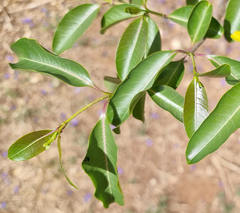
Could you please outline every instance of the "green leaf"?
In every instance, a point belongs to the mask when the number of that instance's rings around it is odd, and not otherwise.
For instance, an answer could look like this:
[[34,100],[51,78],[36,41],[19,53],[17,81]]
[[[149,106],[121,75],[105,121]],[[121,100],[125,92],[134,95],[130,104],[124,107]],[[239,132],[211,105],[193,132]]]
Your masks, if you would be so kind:
[[228,64],[224,64],[220,66],[219,66],[215,69],[209,72],[199,74],[198,76],[205,77],[210,77],[217,78],[226,77],[230,75],[231,71],[231,69],[229,65]]
[[168,14],[168,18],[182,26],[187,28],[187,24],[193,9],[193,6],[185,6],[180,8],[179,8],[174,11],[169,15]]
[[186,0],[186,4],[189,5],[194,5],[201,1],[202,0]]
[[[192,11],[194,7],[191,5],[189,6],[185,6],[174,11],[169,15],[168,14],[168,18],[182,26],[187,28],[189,18],[190,18]],[[219,38],[222,36],[223,32],[223,28],[219,22],[213,17],[212,18],[210,24],[210,25],[206,34],[205,37],[210,38]]]
[[186,152],[186,157],[189,164],[195,163],[199,161],[209,154],[213,152],[219,148],[228,138],[232,133],[240,127],[240,100],[239,96],[240,92],[240,84],[237,84],[224,94],[215,108],[201,125],[189,141]]
[[122,36],[121,40],[118,47],[116,57],[116,63],[118,75],[121,80],[124,80],[132,69],[141,61],[145,53],[143,50],[144,50],[146,45],[147,39],[146,35],[147,33],[147,25],[146,21],[142,18],[139,18],[131,23]]
[[132,4],[139,5],[139,6],[143,6],[145,4],[145,0],[130,0],[129,2]]
[[142,11],[136,14],[132,14],[126,11],[127,8],[139,8],[137,9],[141,8],[137,5],[127,4],[123,4],[119,5],[116,5],[110,8],[104,15],[101,22],[101,33],[104,33],[108,28],[117,23],[124,20],[135,17],[140,16],[144,14],[144,11]]
[[198,42],[202,40],[206,34],[210,25],[212,17],[212,4],[207,1],[200,1],[193,9],[189,19],[187,27],[188,31],[188,32],[193,43],[194,43]]
[[11,46],[12,50],[16,53],[19,58],[19,62],[15,64],[9,64],[14,69],[20,69],[39,72],[48,74],[60,79],[66,83],[70,84],[70,85],[79,87],[86,86],[92,86],[92,82],[87,71],[79,64],[73,61],[66,59],[62,58],[51,53],[45,49],[34,40],[25,38],[20,39]]
[[231,33],[232,34],[237,31],[240,31],[240,1],[238,0],[229,0],[228,3],[227,7],[226,12],[224,23],[224,31],[225,37],[228,41],[232,41],[231,37]]
[[161,50],[161,38],[159,30],[157,24],[149,17],[147,15],[145,19],[147,23],[147,43],[145,57],[153,53]]
[[116,202],[122,206],[124,202],[122,192],[120,187],[119,182],[117,170],[117,147],[115,143],[109,123],[104,114],[101,119],[97,123],[90,135],[89,139],[89,143],[87,153],[85,158],[83,161],[82,166],[85,171],[90,177],[96,189],[95,194],[96,198],[102,201],[105,208],[107,208],[112,202]]
[[175,89],[178,87],[183,77],[184,73],[184,61],[182,58],[181,60],[175,61],[170,63],[164,68],[162,72],[157,79],[154,84],[154,86],[165,85],[167,85]]
[[110,92],[114,92],[117,87],[121,82],[122,81],[118,78],[108,76],[104,76],[104,85]]
[[56,138],[57,134],[55,131],[49,130],[42,130],[38,131],[32,132],[18,139],[16,142],[11,145],[8,151],[8,158],[15,161],[21,161],[30,159],[36,156],[42,152],[46,150],[46,144],[50,145]]
[[159,85],[161,86],[154,87],[148,91],[149,94],[153,101],[159,106],[165,110],[169,112],[177,119],[182,122],[183,122],[183,113],[184,99],[177,91],[170,87],[166,85]]
[[145,109],[145,104],[146,94],[145,91],[138,101],[134,107],[132,113],[133,117],[143,122],[145,121],[144,111]]
[[160,51],[151,55],[144,60],[140,63],[129,73],[128,78],[121,83],[116,90],[111,99],[107,111],[107,115],[110,121],[113,125],[118,126],[122,123],[129,117],[130,113],[131,104],[134,103],[134,99],[141,93],[151,88],[154,82],[165,66],[170,63],[170,61],[175,57],[176,53],[172,51]]
[[216,67],[217,67],[224,64],[228,64],[230,66],[231,70],[231,74],[226,78],[227,82],[231,84],[235,84],[239,82],[240,80],[240,62],[227,57],[221,56],[212,55],[208,55],[208,57],[212,64]]
[[188,88],[185,96],[184,109],[184,124],[186,132],[189,138],[191,138],[191,137],[205,119],[208,115],[208,101],[206,92],[204,87],[201,82],[200,83],[196,77],[194,77],[194,78],[191,82]]
[[72,47],[73,45],[76,41],[86,30],[97,16],[99,9],[99,5],[97,4],[83,4],[77,7],[76,7],[68,12],[63,18],[59,24],[55,33],[52,46],[54,52],[58,55],[62,53],[64,51]]
[[60,168],[65,178],[70,185],[76,189],[78,189],[78,188],[71,180],[67,175],[65,170],[63,166],[62,155],[61,140],[61,136],[59,133],[58,137],[57,142],[59,157],[59,162]]

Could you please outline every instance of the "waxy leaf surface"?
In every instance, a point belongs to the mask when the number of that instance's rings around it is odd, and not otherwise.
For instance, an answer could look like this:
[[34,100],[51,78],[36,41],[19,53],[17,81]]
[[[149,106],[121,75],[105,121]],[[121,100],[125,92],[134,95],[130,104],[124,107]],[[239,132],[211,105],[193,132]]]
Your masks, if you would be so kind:
[[193,9],[191,14],[189,18],[187,26],[188,32],[193,43],[194,43],[198,42],[202,40],[206,34],[210,25],[212,17],[212,4],[207,1],[200,1]]
[[39,131],[32,132],[18,139],[15,143],[11,145],[8,151],[8,158],[15,161],[21,161],[30,159],[36,156],[42,152],[46,150],[46,146],[43,145],[48,144],[50,145],[55,139],[57,135],[55,131],[49,130],[41,130]]
[[60,22],[55,33],[53,41],[53,51],[58,55],[62,53],[64,51],[72,47],[73,45],[77,40],[86,30],[91,24],[96,17],[98,13],[99,9],[99,5],[95,4],[83,4],[69,11],[63,18]]
[[172,51],[160,51],[151,55],[144,60],[139,64],[130,72],[128,76],[119,86],[116,90],[112,97],[108,106],[107,113],[109,120],[113,125],[118,126],[128,118],[130,114],[131,103],[134,103],[134,101],[140,93],[146,91],[152,87],[154,82],[165,66],[172,60],[176,53]]
[[159,85],[161,86],[154,87],[149,90],[148,91],[149,94],[153,101],[159,106],[165,110],[169,112],[177,119],[182,122],[183,122],[183,113],[184,99],[177,91],[170,87],[166,85]]
[[208,115],[208,101],[206,92],[204,87],[195,76],[194,78],[191,82],[188,88],[185,96],[184,109],[184,124],[186,132],[189,138],[191,138],[191,137],[205,119]]
[[124,203],[121,189],[119,183],[117,168],[117,147],[111,130],[110,125],[105,115],[104,114],[100,120],[97,123],[90,135],[88,148],[86,156],[82,163],[82,166],[85,171],[90,177],[96,189],[95,194],[96,198],[102,201],[105,208],[108,208],[109,204],[116,202],[121,205]]
[[9,64],[14,69],[20,69],[32,71],[36,71],[42,73],[48,74],[60,79],[66,83],[75,86],[79,87],[88,86],[92,86],[92,82],[87,71],[79,64],[75,62],[55,55],[51,53],[45,49],[34,40],[25,38],[20,39],[11,46],[12,50],[16,53],[19,58],[19,62],[15,64]]
[[143,18],[139,18],[131,23],[126,30],[123,35],[121,39],[117,50],[116,59],[116,63],[118,75],[121,80],[124,80],[132,69],[141,61],[145,53],[144,50],[146,46],[147,40],[147,23]]
[[230,75],[231,71],[231,67],[228,64],[224,64],[211,71],[204,73],[199,74],[198,76],[205,77],[210,77],[217,78],[226,77]]
[[240,127],[240,100],[239,96],[240,92],[240,84],[237,84],[224,94],[215,108],[201,125],[198,129],[194,134],[190,140],[187,147],[186,154],[187,162],[190,164],[195,163],[199,161],[209,154],[217,150],[229,137],[232,133]]
[[141,8],[137,5],[129,4],[122,4],[120,5],[116,5],[110,8],[104,15],[101,22],[101,33],[103,33],[111,26],[121,21],[131,18],[143,15],[144,13],[144,11],[138,12],[140,13],[132,14],[126,11],[130,8],[134,8],[138,9]]

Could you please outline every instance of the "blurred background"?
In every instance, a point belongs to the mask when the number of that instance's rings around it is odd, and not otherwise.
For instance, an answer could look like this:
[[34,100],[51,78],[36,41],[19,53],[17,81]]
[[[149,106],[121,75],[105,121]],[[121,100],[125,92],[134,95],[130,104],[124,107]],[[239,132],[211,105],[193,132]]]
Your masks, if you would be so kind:
[[[59,172],[57,147],[54,143],[50,149],[32,160],[21,162],[13,162],[7,159],[7,151],[9,147],[16,139],[29,132],[42,129],[53,129],[81,107],[101,95],[89,88],[77,88],[68,86],[53,78],[35,73],[11,70],[8,64],[18,60],[10,48],[11,43],[22,37],[34,38],[50,51],[53,35],[58,22],[70,8],[87,1],[73,0],[1,0],[0,5],[0,55],[1,59],[0,68],[0,213],[100,213],[104,212],[120,213],[220,213],[240,212],[240,162],[239,158],[240,144],[240,135],[239,131],[232,135],[218,151],[195,165],[187,165],[185,158],[185,150],[188,140],[185,133],[183,124],[176,120],[169,114],[158,107],[148,98],[145,112],[146,120],[144,124],[131,118],[122,125],[121,135],[115,135],[118,146],[118,169],[120,181],[125,198],[125,205],[122,207],[112,203],[109,209],[104,209],[101,203],[94,198],[94,188],[92,183],[80,166],[86,152],[88,135],[99,117],[102,106],[98,104],[72,121],[64,131],[62,142],[64,164],[68,174],[79,187],[79,191],[74,190],[65,180],[63,175]],[[99,35],[101,15],[109,8],[105,4],[94,23],[70,50],[66,51],[62,56],[71,59],[76,60],[88,70],[92,78],[100,88],[104,88],[103,81],[103,75],[115,76],[115,52],[121,35],[129,22],[125,21],[108,30],[104,35]],[[158,24],[161,31],[163,49],[191,49],[191,43],[185,29],[171,22],[152,16]],[[219,40],[207,40],[197,52],[210,54],[225,55],[236,59],[240,59],[239,49],[240,43],[229,44],[223,38]],[[210,110],[214,108],[222,94],[229,88],[224,79],[202,79],[208,94]],[[184,0],[173,1],[161,0],[149,0],[149,7],[167,14],[184,4]],[[184,78],[178,90],[183,96],[192,77],[191,71],[192,65],[187,61]],[[196,59],[199,72],[209,71],[212,67],[206,59],[200,57]],[[222,1],[212,0],[215,16],[221,14]]]

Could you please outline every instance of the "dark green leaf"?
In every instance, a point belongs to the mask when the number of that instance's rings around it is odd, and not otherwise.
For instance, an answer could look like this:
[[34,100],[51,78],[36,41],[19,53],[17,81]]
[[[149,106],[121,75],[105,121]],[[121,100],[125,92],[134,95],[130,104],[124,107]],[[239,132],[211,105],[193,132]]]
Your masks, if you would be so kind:
[[145,53],[143,50],[145,49],[147,40],[147,25],[146,21],[142,18],[139,18],[131,23],[124,33],[122,37],[117,50],[116,59],[116,63],[118,75],[121,80],[124,80],[132,69],[141,61]]
[[124,20],[135,17],[140,16],[144,14],[144,11],[141,12],[137,14],[132,14],[127,12],[126,9],[127,8],[141,8],[137,5],[127,4],[122,4],[120,5],[116,5],[110,8],[104,15],[101,22],[101,33],[104,33],[108,28],[117,23]]
[[130,113],[131,104],[134,103],[134,99],[141,93],[151,88],[154,82],[165,66],[170,63],[170,62],[174,57],[176,53],[172,51],[160,51],[151,55],[144,60],[139,64],[131,71],[126,79],[119,86],[116,90],[110,101],[107,111],[107,115],[110,121],[113,125],[118,126],[123,122],[129,117]]
[[146,16],[147,28],[147,43],[145,57],[153,53],[161,50],[161,38],[159,30],[157,25],[150,17]]
[[167,85],[175,89],[178,87],[181,81],[184,74],[184,61],[182,58],[181,60],[172,62],[167,65],[163,70],[162,72],[157,79],[154,84],[154,86],[165,85]]
[[169,112],[177,119],[182,122],[183,122],[183,111],[184,99],[177,91],[172,88],[168,86],[164,85],[159,85],[161,86],[154,87],[148,91],[153,101],[159,106],[165,110]]
[[145,91],[138,101],[134,107],[132,113],[134,118],[135,118],[143,122],[145,121],[144,111],[145,109],[145,102],[146,94]]
[[189,19],[188,21],[188,25],[187,26],[188,32],[193,43],[194,43],[198,42],[202,40],[206,34],[210,25],[212,17],[212,4],[207,1],[200,1],[193,9]]
[[104,85],[110,92],[114,92],[117,87],[121,82],[122,81],[118,78],[116,78],[108,76],[104,76]]
[[223,27],[221,25],[216,19],[212,17],[210,25],[207,32],[205,36],[207,38],[214,38],[216,39],[221,37],[224,31]]
[[76,41],[86,30],[91,24],[96,17],[98,13],[99,9],[99,5],[95,4],[83,4],[69,11],[63,18],[59,24],[55,33],[53,41],[53,50],[57,55],[60,54],[67,49],[71,48]]
[[208,55],[208,57],[212,64],[216,67],[217,67],[224,64],[228,64],[230,66],[231,70],[231,75],[226,78],[227,82],[231,84],[235,84],[239,82],[240,80],[240,62],[227,57],[221,56],[212,55]]
[[32,132],[18,139],[15,143],[11,145],[8,151],[8,158],[15,161],[21,161],[30,159],[36,156],[47,149],[48,146],[56,139],[57,133],[57,132],[50,130],[40,130],[42,131],[38,131]]
[[79,64],[73,61],[59,57],[49,52],[41,46],[34,40],[25,38],[20,39],[11,46],[12,50],[16,53],[19,58],[19,62],[15,64],[9,64],[14,69],[22,69],[32,71],[37,71],[37,72],[49,74],[64,81],[64,82],[74,86],[80,87],[85,86],[92,86],[92,82],[90,79],[89,75],[85,69]]
[[219,148],[228,138],[232,133],[240,127],[240,100],[239,96],[240,92],[240,84],[237,84],[228,91],[223,96],[215,108],[201,125],[189,141],[188,146],[186,152],[186,157],[189,164],[195,163],[199,161],[209,154],[213,152]]
[[208,115],[208,101],[206,92],[204,87],[195,76],[188,88],[185,96],[184,109],[184,124],[186,132],[189,138],[191,138],[191,137],[205,119]]
[[93,182],[96,189],[95,194],[96,198],[102,201],[105,208],[109,208],[108,207],[112,202],[116,202],[122,206],[124,202],[122,192],[119,183],[117,169],[117,147],[114,140],[108,121],[104,115],[97,123],[90,135],[89,140],[89,144],[86,156],[82,164],[84,171],[89,175]]
[[201,1],[202,0],[186,0],[186,4],[189,5],[194,5]]
[[231,37],[231,33],[232,34],[237,31],[240,31],[240,1],[238,0],[229,0],[228,3],[227,7],[226,12],[224,23],[224,31],[225,37],[228,41],[232,41]]
[[219,66],[215,69],[209,72],[199,74],[199,76],[211,77],[215,78],[222,77],[226,77],[230,75],[231,71],[231,69],[229,65],[228,64],[224,64],[220,66]]

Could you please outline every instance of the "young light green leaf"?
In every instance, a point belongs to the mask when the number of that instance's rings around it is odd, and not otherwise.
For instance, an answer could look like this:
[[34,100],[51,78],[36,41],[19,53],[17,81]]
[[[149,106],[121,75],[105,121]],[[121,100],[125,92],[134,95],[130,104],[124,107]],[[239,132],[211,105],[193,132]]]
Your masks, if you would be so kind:
[[134,109],[133,107],[132,113],[133,117],[143,122],[145,121],[145,115],[144,117],[145,110],[145,106],[146,92],[144,92],[141,96],[140,98],[134,106]]
[[128,76],[118,87],[112,97],[108,106],[107,113],[109,120],[113,125],[118,126],[122,123],[129,117],[130,113],[131,104],[134,103],[134,99],[141,93],[151,88],[154,82],[165,66],[169,64],[176,54],[175,52],[171,51],[161,51],[154,53],[141,62],[130,72]]
[[240,1],[238,0],[229,0],[228,3],[227,7],[226,12],[224,23],[224,31],[225,37],[228,41],[232,41],[231,34],[232,34],[237,31],[240,31]]
[[68,12],[63,18],[59,24],[55,33],[52,46],[53,51],[58,55],[62,53],[64,51],[72,47],[73,45],[76,41],[86,30],[91,24],[96,17],[98,13],[99,9],[99,5],[97,4],[83,4],[77,7],[76,7]]
[[206,92],[204,87],[195,76],[194,78],[191,82],[188,88],[185,96],[184,109],[184,124],[186,132],[189,138],[191,138],[194,133],[205,119],[208,115],[208,101]]
[[104,15],[101,22],[101,33],[104,33],[108,28],[117,23],[124,20],[135,17],[140,16],[144,14],[144,13],[143,9],[142,11],[136,14],[132,14],[126,11],[127,8],[141,8],[137,5],[127,4],[122,4],[120,5],[116,5],[110,8]]
[[239,96],[240,92],[240,84],[237,84],[224,94],[214,110],[210,114],[194,134],[190,140],[187,147],[186,154],[187,161],[190,165],[199,161],[209,154],[217,150],[228,138],[232,133],[240,127],[240,100]]
[[55,140],[57,135],[55,131],[49,130],[41,130],[39,131],[32,132],[20,138],[14,143],[12,144],[8,150],[8,158],[15,161],[21,161],[30,159],[36,156],[47,149],[45,143],[50,144]]
[[169,112],[177,119],[182,122],[183,122],[183,113],[184,99],[177,91],[170,87],[166,85],[159,85],[161,86],[154,87],[149,90],[148,91],[149,94],[153,101],[159,106],[165,110]]
[[231,69],[229,65],[228,64],[224,64],[220,66],[213,70],[209,72],[199,74],[198,76],[205,77],[210,77],[217,78],[226,77],[230,75],[231,71]]
[[157,25],[150,17],[146,16],[145,19],[147,23],[147,42],[145,56],[146,57],[151,54],[153,53],[161,50],[161,38],[159,30]]
[[202,40],[206,34],[210,25],[212,17],[212,4],[207,1],[200,1],[193,9],[191,14],[189,18],[187,26],[188,32],[193,43],[194,43],[198,42]]
[[219,67],[220,65],[227,64],[229,65],[231,69],[231,73],[226,79],[229,84],[233,85],[239,82],[240,80],[240,62],[227,57],[221,56],[212,55],[208,55],[208,58],[215,67]]
[[189,5],[194,5],[201,1],[202,0],[186,0],[186,4]]
[[19,62],[15,64],[9,64],[14,69],[20,69],[32,71],[36,71],[42,73],[48,74],[60,79],[65,82],[73,86],[81,87],[86,86],[92,86],[92,82],[87,71],[79,64],[73,61],[59,57],[49,52],[40,45],[34,40],[25,38],[20,39],[11,46],[12,50],[16,53],[19,58]]
[[178,87],[183,77],[184,73],[184,61],[182,58],[181,60],[175,61],[168,64],[163,70],[157,79],[154,84],[154,86],[165,85],[167,85],[175,89]]
[[89,175],[93,182],[96,189],[95,194],[96,198],[102,201],[105,208],[108,208],[109,204],[116,202],[121,205],[124,203],[121,189],[119,183],[117,168],[117,147],[115,143],[109,123],[105,115],[104,114],[100,120],[97,123],[90,135],[89,139],[89,143],[87,153],[82,163],[82,166],[85,172]]
[[71,180],[67,175],[63,166],[62,155],[61,140],[61,135],[59,134],[57,139],[57,143],[59,156],[59,162],[60,168],[62,172],[63,173],[65,178],[70,185],[76,189],[78,189],[78,188]]
[[132,69],[141,61],[145,53],[143,50],[145,49],[147,41],[147,25],[146,21],[142,18],[139,18],[131,23],[122,36],[121,40],[118,47],[116,55],[116,63],[118,75],[121,80],[124,80]]
[[144,5],[146,0],[130,0],[129,2],[132,4],[139,5],[139,6],[143,6]]
[[116,78],[108,76],[104,76],[104,85],[109,91],[110,92],[114,92],[117,87],[121,82],[122,81],[118,78]]

